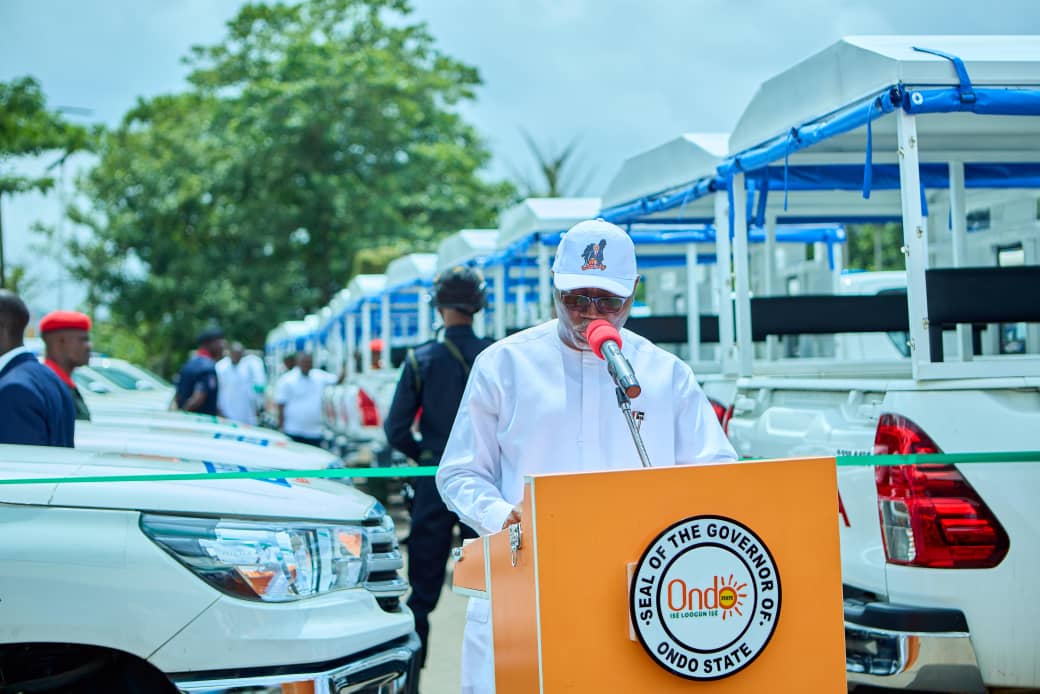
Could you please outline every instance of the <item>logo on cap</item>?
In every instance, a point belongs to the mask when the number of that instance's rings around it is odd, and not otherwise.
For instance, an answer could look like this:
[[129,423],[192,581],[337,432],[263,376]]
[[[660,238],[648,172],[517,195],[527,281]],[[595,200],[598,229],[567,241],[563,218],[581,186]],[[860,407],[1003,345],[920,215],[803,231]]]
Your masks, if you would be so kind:
[[606,266],[603,261],[603,255],[606,244],[606,240],[602,239],[597,243],[592,243],[588,244],[582,254],[585,262],[581,269],[584,271],[591,270],[597,270],[606,271]]

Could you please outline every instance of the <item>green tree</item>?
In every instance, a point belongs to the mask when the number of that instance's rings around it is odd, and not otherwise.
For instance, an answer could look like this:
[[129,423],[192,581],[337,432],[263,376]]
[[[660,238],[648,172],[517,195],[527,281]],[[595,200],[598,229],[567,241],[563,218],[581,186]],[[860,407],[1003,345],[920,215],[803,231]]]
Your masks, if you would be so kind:
[[[28,76],[0,83],[0,287],[8,287],[8,275],[4,259],[2,213],[3,196],[33,191],[46,191],[55,184],[51,176],[26,176],[17,174],[12,167],[12,161],[20,157],[39,155],[50,150],[60,151],[57,164],[73,152],[89,148],[91,135],[86,129],[67,123],[58,114],[47,111],[45,98],[38,80]],[[26,280],[23,270],[18,279]]]
[[149,365],[155,360],[134,329],[108,320],[100,320],[93,323],[91,331],[92,348],[95,352],[116,356],[143,365]]
[[93,240],[73,247],[75,275],[88,281],[91,301],[108,305],[114,320],[136,325],[148,347],[161,352],[166,373],[202,324],[218,320],[233,337],[256,345],[274,325],[320,307],[345,285],[357,267],[386,254],[379,249],[431,250],[440,236],[464,227],[489,225],[512,192],[510,185],[486,182],[479,174],[491,156],[476,132],[457,113],[457,105],[474,97],[478,71],[439,52],[424,25],[409,22],[410,6],[401,0],[312,0],[287,4],[246,4],[228,24],[228,35],[220,45],[192,49],[189,91],[141,101],[103,141],[99,164],[83,184],[94,205],[76,219],[93,227]]
[[901,270],[905,268],[904,258],[900,250],[903,245],[901,224],[896,223],[884,224],[857,224],[847,226],[848,269],[869,270]]
[[19,295],[23,297],[31,294],[37,285],[38,278],[31,274],[23,264],[9,264],[6,269],[6,281],[5,288],[9,289]]

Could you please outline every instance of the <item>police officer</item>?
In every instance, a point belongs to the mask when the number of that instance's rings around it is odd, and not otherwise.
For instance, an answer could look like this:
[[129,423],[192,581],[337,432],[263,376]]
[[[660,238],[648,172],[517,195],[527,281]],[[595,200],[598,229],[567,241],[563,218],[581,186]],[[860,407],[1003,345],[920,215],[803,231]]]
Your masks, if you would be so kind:
[[[384,427],[390,446],[422,465],[434,465],[438,463],[451,430],[473,361],[493,341],[475,336],[472,317],[485,306],[486,296],[484,278],[473,268],[458,266],[440,273],[433,282],[433,302],[445,325],[442,338],[422,344],[408,353]],[[459,522],[458,517],[446,508],[431,477],[415,479],[408,548],[409,558],[408,575],[412,590],[408,603],[415,617],[416,629],[423,646],[421,661],[425,665],[429,628],[428,614],[436,607],[444,581],[454,526],[458,523],[463,538],[476,537],[474,531]],[[420,441],[411,433],[418,413]]]
[[90,339],[91,319],[85,314],[76,311],[58,310],[45,315],[39,323],[39,332],[45,345],[45,365],[50,368],[69,389],[74,402],[76,419],[86,421],[91,419],[89,409],[82,395],[71,376],[74,370],[89,363],[92,344]]
[[204,414],[218,415],[218,381],[215,367],[216,359],[222,358],[226,345],[223,331],[218,327],[209,327],[198,335],[198,350],[185,364],[179,372],[173,405],[175,409]]

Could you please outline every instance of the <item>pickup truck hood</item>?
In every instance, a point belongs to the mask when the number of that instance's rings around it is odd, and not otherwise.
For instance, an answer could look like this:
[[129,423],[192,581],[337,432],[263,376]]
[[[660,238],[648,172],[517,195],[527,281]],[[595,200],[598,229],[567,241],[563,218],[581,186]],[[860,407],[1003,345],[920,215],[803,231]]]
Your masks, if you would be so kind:
[[[319,479],[243,480],[199,480],[146,482],[60,483],[0,485],[0,502],[56,506],[119,509],[200,515],[341,521],[360,521],[375,504],[373,498],[347,485]],[[214,473],[213,463],[207,466],[203,461],[151,455],[101,453],[54,447],[0,445],[0,479],[37,478],[75,478],[99,476],[148,475],[187,473]]]
[[96,408],[109,407],[135,408],[142,411],[157,412],[167,411],[172,398],[171,394],[164,391],[152,390],[133,391],[120,389],[114,389],[110,392],[102,393],[96,393],[84,388],[79,389],[88,406],[92,411]]
[[223,438],[245,438],[285,443],[291,441],[285,434],[271,429],[240,424],[220,417],[178,412],[147,412],[108,408],[91,408],[92,425],[124,428],[133,427],[156,432],[165,430],[175,432],[221,434]]
[[219,432],[210,433],[206,428],[172,429],[133,424],[120,425],[77,422],[75,437],[76,448],[81,450],[166,456],[200,460],[229,465],[243,465],[260,468],[287,470],[317,470],[340,466],[340,458],[319,448],[290,441],[275,441],[250,435]]

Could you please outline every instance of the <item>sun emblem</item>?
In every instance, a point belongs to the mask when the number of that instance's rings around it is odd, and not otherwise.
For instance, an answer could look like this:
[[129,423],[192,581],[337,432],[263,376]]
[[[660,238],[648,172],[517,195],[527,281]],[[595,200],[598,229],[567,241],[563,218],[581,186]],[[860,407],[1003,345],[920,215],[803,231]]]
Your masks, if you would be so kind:
[[739,616],[744,616],[740,609],[743,604],[743,599],[747,597],[746,593],[742,592],[746,587],[746,583],[737,584],[732,573],[731,573],[720,588],[718,598],[719,606],[722,610],[722,618],[724,621],[733,613]]

